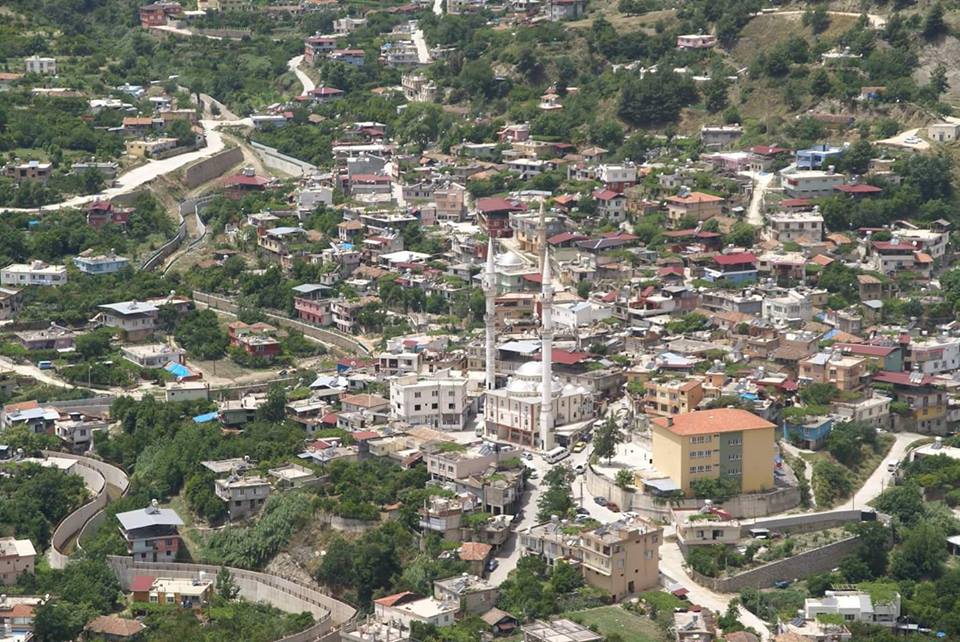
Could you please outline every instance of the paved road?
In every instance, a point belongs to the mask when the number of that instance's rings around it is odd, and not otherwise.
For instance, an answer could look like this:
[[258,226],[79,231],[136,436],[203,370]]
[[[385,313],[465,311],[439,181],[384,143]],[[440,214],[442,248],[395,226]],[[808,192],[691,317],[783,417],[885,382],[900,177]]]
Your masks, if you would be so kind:
[[772,173],[763,173],[745,172],[744,174],[752,178],[754,182],[753,190],[750,204],[747,213],[746,222],[752,225],[763,228],[764,224],[763,206],[766,194],[775,175]]
[[288,66],[292,72],[296,75],[302,86],[302,94],[306,94],[315,89],[315,84],[309,76],[299,68],[305,58],[302,54],[293,58],[288,61]]
[[418,28],[413,32],[412,37],[417,49],[418,57],[420,64],[426,65],[432,62],[422,29]]
[[902,461],[906,455],[909,445],[915,441],[930,436],[916,433],[894,433],[895,442],[888,454],[860,489],[856,492],[852,498],[843,504],[834,508],[834,510],[842,510],[864,508],[868,508],[868,503],[880,495],[887,486],[891,484],[892,475],[888,470],[888,465],[894,462]]

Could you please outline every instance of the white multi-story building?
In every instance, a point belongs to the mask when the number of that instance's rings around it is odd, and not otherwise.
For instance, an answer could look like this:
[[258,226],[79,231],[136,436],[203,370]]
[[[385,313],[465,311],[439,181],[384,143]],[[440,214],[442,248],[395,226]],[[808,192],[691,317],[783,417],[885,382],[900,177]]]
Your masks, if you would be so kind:
[[258,511],[262,506],[269,495],[272,488],[268,480],[258,476],[247,476],[243,477],[231,474],[228,478],[215,480],[215,494],[227,504],[229,516],[231,520],[239,519]]
[[895,234],[900,238],[901,242],[912,244],[917,250],[922,251],[930,255],[933,259],[937,259],[941,258],[945,255],[950,234],[926,229],[901,229],[896,230]]
[[110,304],[98,306],[101,311],[97,318],[107,327],[120,329],[126,339],[133,341],[140,340],[150,335],[155,330],[159,315],[159,308],[149,303],[134,301],[127,301]]
[[778,325],[796,325],[808,321],[812,318],[812,304],[808,297],[793,291],[788,291],[785,295],[776,297],[764,298],[762,308],[762,317]]
[[960,367],[960,338],[945,336],[913,341],[907,345],[904,360],[904,371],[917,371],[927,374],[935,374],[954,371]]
[[823,218],[819,211],[814,210],[809,212],[780,212],[769,214],[767,218],[771,238],[780,242],[821,241],[823,232]]
[[812,198],[829,197],[835,193],[835,188],[846,183],[844,175],[831,170],[800,170],[792,166],[780,171],[781,181],[784,192],[791,198]]
[[45,286],[58,286],[67,282],[67,269],[65,265],[51,265],[36,259],[29,264],[12,264],[0,270],[0,284],[14,286],[26,286],[30,285]]
[[497,450],[487,445],[462,450],[439,447],[426,454],[425,459],[428,471],[432,479],[446,481],[455,481],[482,474],[492,467],[496,467],[499,455]]
[[416,426],[422,425],[445,430],[463,430],[473,411],[473,405],[467,395],[468,379],[454,377],[448,372],[441,372],[425,377],[421,377],[414,373],[403,375],[391,381],[390,388],[390,403],[393,416]]
[[610,306],[590,301],[580,301],[575,303],[555,304],[553,310],[553,318],[557,325],[570,328],[589,326],[612,316],[613,312]]
[[25,69],[27,73],[34,73],[42,75],[57,75],[57,62],[55,58],[47,57],[43,57],[35,55],[24,59]]
[[623,164],[602,164],[597,166],[596,171],[596,179],[602,182],[607,188],[616,191],[621,191],[626,187],[636,183],[637,179],[637,169],[635,164],[631,163]]

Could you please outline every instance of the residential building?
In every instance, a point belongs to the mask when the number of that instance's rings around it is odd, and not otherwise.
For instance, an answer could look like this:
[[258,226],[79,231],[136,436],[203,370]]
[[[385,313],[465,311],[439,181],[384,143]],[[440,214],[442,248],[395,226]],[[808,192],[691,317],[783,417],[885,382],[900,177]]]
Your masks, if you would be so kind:
[[110,254],[94,256],[78,256],[73,259],[73,263],[81,273],[93,275],[112,274],[121,271],[129,266],[130,262],[128,258],[117,255],[111,252]]
[[845,183],[845,176],[830,169],[824,170],[817,169],[809,170],[799,169],[793,165],[780,171],[781,183],[785,194],[792,199],[812,199],[832,196],[835,192],[835,188]]
[[393,416],[415,426],[421,425],[444,430],[464,430],[474,410],[474,406],[467,394],[468,382],[466,378],[456,377],[447,371],[422,377],[415,373],[400,376],[390,381],[390,405]]
[[183,364],[185,360],[185,350],[162,343],[142,345],[126,345],[121,348],[121,353],[125,359],[143,368],[162,368],[171,363]]
[[162,562],[170,562],[175,561],[180,544],[178,527],[183,526],[183,522],[176,512],[170,509],[161,509],[154,499],[149,507],[141,509],[119,513],[116,516],[120,524],[120,531],[127,545],[127,551],[135,561]]
[[71,452],[84,453],[91,449],[93,442],[93,432],[108,429],[108,422],[96,417],[89,417],[77,412],[71,412],[69,418],[56,421],[54,430],[56,435]]
[[722,126],[703,126],[700,131],[701,141],[704,148],[710,150],[717,150],[728,149],[742,137],[743,133],[743,128],[738,124]]
[[546,9],[546,14],[549,20],[554,21],[575,20],[583,15],[587,5],[587,0],[547,0]]
[[845,148],[832,146],[824,144],[819,144],[806,149],[797,150],[795,153],[795,164],[797,169],[806,170],[815,170],[822,169],[832,161],[836,161],[845,151]]
[[948,429],[947,417],[948,401],[946,393],[943,388],[932,375],[916,372],[899,372],[879,371],[873,375],[873,384],[886,384],[892,387],[895,401],[907,404],[907,412],[893,415],[893,429],[932,434],[945,434]]
[[364,307],[372,303],[379,302],[379,298],[375,297],[362,297],[352,300],[344,299],[336,299],[331,302],[331,311],[334,324],[339,331],[351,334],[360,334],[360,328],[357,323],[357,315]]
[[788,211],[767,214],[767,223],[771,238],[781,243],[818,241],[822,240],[823,230],[823,216],[816,210],[811,211],[787,212]]
[[918,340],[911,339],[906,345],[902,368],[896,368],[910,371],[917,371],[927,374],[949,373],[960,368],[960,338],[945,336],[926,338]]
[[704,609],[698,612],[690,610],[677,611],[673,613],[673,629],[675,642],[712,642],[716,639],[717,631],[715,617],[712,611]]
[[119,329],[126,341],[140,341],[151,335],[156,328],[159,317],[159,308],[147,302],[128,301],[97,306],[102,311],[94,318],[100,321],[104,326]]
[[347,35],[356,29],[364,27],[368,21],[364,18],[344,17],[334,20],[333,24],[334,32],[339,35]]
[[107,642],[122,642],[139,639],[147,627],[143,622],[135,619],[126,618],[115,615],[100,615],[89,621],[84,627],[85,639],[95,639]]
[[588,327],[613,316],[613,310],[611,306],[593,301],[580,301],[572,303],[555,304],[553,310],[554,321],[558,326],[574,330],[580,327]]
[[467,448],[456,445],[441,444],[437,446],[427,446],[424,457],[431,479],[445,481],[454,481],[484,473],[491,468],[496,468],[499,457],[499,450],[489,445]]
[[25,181],[37,182],[46,184],[52,176],[52,163],[33,160],[22,162],[18,160],[5,166],[3,175],[19,184]]
[[633,186],[637,181],[637,168],[635,164],[631,162],[626,162],[621,164],[617,164],[605,163],[597,165],[593,171],[595,179],[603,183],[604,189],[622,193],[629,187]]
[[436,216],[438,221],[453,221],[457,222],[462,221],[466,213],[466,209],[465,198],[466,190],[464,186],[457,183],[448,183],[434,191],[433,197],[436,207]]
[[673,520],[676,526],[677,539],[681,546],[685,550],[692,546],[713,545],[736,545],[740,540],[740,522],[725,511],[714,506],[708,502],[702,509],[673,509]]
[[659,550],[662,539],[662,529],[652,522],[634,515],[629,515],[615,522],[582,532],[580,545],[581,565],[586,583],[605,592],[614,603],[631,595],[656,587],[659,583]]
[[333,51],[328,54],[328,59],[337,62],[341,62],[349,66],[361,68],[365,63],[365,52],[361,49],[339,49]]
[[676,43],[677,48],[684,49],[707,49],[715,47],[717,43],[717,37],[709,34],[690,34],[686,35],[678,35]]
[[864,377],[868,374],[865,360],[859,357],[845,356],[839,349],[828,352],[820,352],[800,361],[798,378],[801,383],[828,383],[834,385],[841,391],[851,391],[861,389]]
[[329,326],[333,324],[333,302],[329,299],[310,299],[298,296],[294,298],[294,307],[297,312],[298,317],[303,321],[316,325],[323,326]]
[[740,482],[741,492],[748,493],[774,489],[775,425],[745,410],[732,408],[723,408],[693,412],[651,420],[653,463],[658,471],[667,475],[685,492],[689,492],[692,481],[699,479],[734,479]]
[[424,598],[411,592],[404,592],[374,600],[374,617],[380,622],[388,622],[400,625],[409,629],[411,622],[415,621],[440,627],[452,625],[459,610],[459,603],[451,601],[442,601],[432,597]]
[[0,538],[0,585],[6,586],[15,585],[22,574],[33,574],[36,555],[35,548],[29,539],[18,540],[12,537]]
[[15,332],[14,337],[27,351],[42,350],[68,350],[74,347],[76,335],[72,330],[51,324],[49,328],[41,330],[30,330]]
[[38,55],[34,55],[24,59],[25,69],[26,73],[32,73],[42,75],[57,75],[57,62],[55,58],[47,57],[42,57]]
[[688,413],[694,411],[704,399],[704,389],[701,381],[697,379],[673,379],[663,380],[651,379],[645,383],[644,410],[648,415],[663,416],[671,416]]
[[948,143],[960,140],[960,123],[946,122],[942,123],[935,123],[928,126],[927,131],[928,137],[933,141],[943,143]]
[[137,158],[142,158],[146,159],[159,157],[165,152],[175,149],[178,144],[177,138],[162,137],[164,138],[150,139],[130,140],[125,142],[125,151],[127,155]]
[[307,241],[307,231],[300,227],[281,226],[257,231],[257,246],[266,254],[268,258],[281,263],[287,257],[303,254],[299,247]]
[[854,622],[892,628],[896,626],[901,613],[901,599],[899,593],[891,587],[889,595],[880,597],[860,590],[827,590],[823,598],[806,598],[804,605],[804,617],[808,620],[815,620],[822,615],[840,615],[845,622]]
[[836,402],[833,405],[836,415],[844,421],[854,421],[866,424],[878,429],[888,429],[890,425],[890,408],[891,398],[880,394],[854,401]]
[[728,254],[719,254],[713,257],[713,265],[704,268],[703,278],[708,281],[735,284],[751,283],[757,280],[757,257],[749,252],[739,252]]
[[616,192],[609,189],[604,189],[593,192],[593,196],[597,203],[596,214],[602,218],[610,219],[613,222],[621,222],[625,219],[626,213],[626,197],[620,192]]
[[318,33],[309,37],[304,40],[304,62],[309,65],[316,66],[327,57],[325,56],[337,48],[337,38],[330,36],[323,36]]
[[52,407],[41,407],[36,400],[21,402],[4,405],[0,417],[0,428],[7,429],[22,426],[26,427],[28,431],[34,434],[52,434],[56,422],[60,417],[59,411]]
[[12,319],[16,317],[22,307],[22,291],[10,288],[0,287],[0,321],[4,321]]
[[230,520],[242,519],[260,510],[270,493],[272,488],[268,480],[259,476],[242,476],[231,473],[228,477],[214,480],[215,495],[226,503]]
[[762,317],[780,326],[796,326],[811,320],[813,315],[813,307],[809,296],[791,289],[781,296],[769,297],[764,299],[762,309]]
[[10,286],[58,286],[67,282],[67,270],[65,265],[51,265],[39,260],[35,260],[28,264],[12,264],[0,270],[0,284]]
[[785,419],[783,429],[784,439],[801,448],[812,450],[817,450],[823,446],[834,425],[834,417],[829,416],[822,416],[804,417],[798,420]]
[[228,324],[228,334],[231,346],[241,348],[246,354],[268,360],[277,357],[281,352],[281,343],[276,337],[277,330],[274,326],[260,322],[252,324],[247,324],[241,321],[235,321]]
[[[198,610],[206,606],[213,597],[214,582],[210,580],[191,578],[149,578],[154,581],[146,592],[146,600],[140,599],[139,591],[133,590],[133,601],[147,601],[152,604],[165,605],[174,605],[184,609]],[[140,587],[130,586],[135,589]]]
[[438,89],[434,81],[419,73],[405,73],[401,78],[401,84],[404,96],[409,102],[434,102],[438,94]]
[[682,223],[689,218],[698,221],[704,221],[722,214],[722,210],[725,200],[721,197],[700,192],[689,192],[667,198],[667,215],[670,226],[675,229],[680,228]]
[[434,597],[442,602],[455,602],[459,604],[462,612],[469,614],[482,614],[495,607],[499,594],[499,587],[484,579],[475,575],[465,574],[433,581]]
[[470,494],[451,498],[434,495],[430,496],[418,510],[420,530],[430,531],[438,534],[446,540],[451,541],[461,541],[464,524],[463,519],[464,515],[476,509],[478,503]]

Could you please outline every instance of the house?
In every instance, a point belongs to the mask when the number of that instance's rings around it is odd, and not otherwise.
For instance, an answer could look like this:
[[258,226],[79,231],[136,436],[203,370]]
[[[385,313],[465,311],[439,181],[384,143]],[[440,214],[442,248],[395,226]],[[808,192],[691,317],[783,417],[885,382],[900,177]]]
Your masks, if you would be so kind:
[[102,431],[108,429],[108,422],[96,417],[87,416],[77,412],[71,412],[68,417],[56,421],[54,430],[56,435],[70,452],[83,453],[88,451],[93,441],[93,431]]
[[346,65],[359,68],[365,64],[365,52],[361,49],[338,49],[330,52],[327,57],[331,61],[344,63]]
[[527,624],[522,627],[523,637],[523,642],[601,642],[605,637],[587,628],[568,619],[557,619],[551,621],[535,620],[532,624]]
[[795,164],[797,169],[804,170],[812,170],[823,169],[825,165],[837,160],[846,150],[841,147],[835,147],[823,144],[795,151]]
[[141,509],[119,513],[115,516],[120,524],[120,531],[127,545],[127,551],[135,561],[164,562],[175,561],[180,544],[178,527],[183,526],[183,522],[176,512],[170,509],[161,509],[154,499],[149,507]]
[[549,20],[554,21],[575,20],[583,15],[587,4],[587,0],[547,0],[546,7],[546,14]]
[[24,59],[25,69],[26,73],[30,73],[42,75],[57,75],[57,62],[55,58],[46,57],[42,57],[38,55],[34,55]]
[[52,176],[53,163],[31,160],[23,162],[15,161],[4,166],[4,176],[13,180],[19,185],[25,181],[37,182],[46,184]]
[[779,326],[796,326],[810,320],[813,314],[810,297],[803,293],[790,290],[781,296],[773,296],[764,298],[762,309],[762,317]]
[[12,319],[17,316],[22,306],[22,291],[16,289],[0,287],[0,321],[4,321]]
[[143,368],[162,368],[168,364],[173,363],[183,364],[185,360],[185,351],[177,347],[173,347],[165,343],[155,343],[144,345],[129,345],[121,347],[121,353],[126,360]]
[[439,627],[448,626],[454,623],[456,614],[459,609],[459,604],[454,602],[442,601],[432,597],[425,598],[409,591],[374,599],[374,616],[377,621],[384,623],[392,623],[408,629],[414,621]]
[[595,179],[603,183],[604,188],[616,192],[623,192],[629,187],[633,186],[637,181],[637,168],[635,163],[630,162],[626,162],[621,164],[616,164],[606,163],[597,165],[593,171]]
[[701,142],[704,148],[718,150],[727,149],[739,140],[743,134],[743,128],[737,124],[732,125],[720,126],[702,126],[700,134],[701,138]]
[[[183,609],[200,610],[208,604],[213,596],[214,581],[196,578],[165,578],[159,577],[154,579],[147,593],[149,604],[175,605]],[[136,592],[134,592],[134,600],[138,601]]]
[[733,284],[748,283],[757,280],[757,258],[751,252],[740,252],[728,254],[720,254],[713,257],[713,265],[704,268],[703,278],[708,281],[715,282],[724,282]]
[[672,509],[673,520],[676,525],[676,531],[677,539],[681,546],[681,550],[688,551],[690,546],[736,545],[740,540],[741,524],[729,513],[715,506],[711,503],[706,503],[701,509]]
[[837,186],[845,184],[845,176],[830,169],[822,170],[818,169],[812,170],[801,169],[791,166],[780,171],[781,182],[785,194],[792,199],[811,199],[828,197],[834,194]]
[[697,409],[700,403],[704,398],[704,389],[701,381],[696,379],[683,380],[679,379],[671,379],[664,381],[652,379],[645,383],[644,410],[648,415],[663,416],[672,416],[691,412]]
[[85,634],[91,638],[104,640],[108,642],[121,642],[127,640],[134,640],[147,628],[145,624],[135,619],[124,618],[116,615],[99,615],[85,625],[84,630]]
[[678,35],[676,43],[677,48],[684,49],[707,49],[715,47],[717,43],[717,37],[709,34],[690,34],[686,35]]
[[130,265],[130,259],[117,255],[111,252],[110,254],[94,256],[78,256],[73,259],[73,264],[82,273],[93,275],[112,274],[121,271]]
[[294,297],[294,307],[297,312],[298,317],[305,322],[320,326],[328,326],[333,324],[332,303],[331,299],[311,299],[299,296]]
[[126,225],[130,216],[133,212],[133,208],[126,208],[116,207],[110,200],[95,200],[86,207],[86,214],[87,224],[98,229],[109,223],[120,225]]
[[771,238],[781,243],[819,241],[823,239],[823,218],[817,209],[812,211],[788,212],[787,211],[767,214],[767,224]]
[[597,204],[596,212],[598,216],[609,219],[614,222],[621,222],[625,219],[626,209],[626,197],[621,193],[608,189],[593,191],[593,196]]
[[784,419],[783,431],[784,439],[801,448],[812,450],[817,450],[823,446],[834,425],[834,418],[830,416],[812,416],[795,420],[789,419]]
[[800,361],[798,377],[800,383],[828,383],[836,386],[839,391],[851,391],[861,389],[864,377],[868,374],[865,359],[852,356],[845,356],[840,350],[833,350],[829,352],[820,352]]
[[345,412],[364,412],[370,414],[388,412],[390,407],[390,401],[377,395],[369,394],[359,394],[355,395],[346,395],[341,398],[341,406]]
[[480,575],[485,571],[487,559],[490,557],[493,547],[489,544],[480,542],[463,542],[457,551],[460,560],[467,563],[470,572],[476,575]]
[[147,28],[158,26],[166,25],[169,19],[177,19],[183,17],[183,10],[181,5],[177,2],[155,2],[151,4],[144,5],[139,8],[139,17],[142,27]]
[[960,140],[960,123],[948,122],[942,123],[935,123],[928,126],[927,131],[928,137],[933,141],[943,143],[948,143]]
[[894,585],[889,585],[881,596],[877,590],[873,595],[865,591],[855,590],[827,590],[823,598],[806,598],[804,604],[804,619],[814,620],[823,615],[833,615],[842,617],[843,621],[861,623],[891,628],[895,627],[900,616],[901,608],[900,594],[895,590]]
[[464,430],[474,411],[474,407],[467,395],[468,379],[453,376],[448,372],[421,377],[415,373],[398,376],[390,382],[390,395],[391,415],[412,425],[418,426],[422,425],[443,430]]
[[60,413],[56,408],[50,407],[45,408],[40,406],[36,400],[21,402],[4,405],[0,417],[0,428],[8,429],[19,426],[25,426],[32,434],[52,434],[55,423],[60,417]]
[[307,93],[314,103],[322,104],[334,101],[340,99],[345,93],[344,91],[334,87],[327,87],[322,85],[311,90]]
[[905,403],[909,406],[907,413],[897,413],[894,419],[894,429],[933,434],[944,434],[947,430],[947,420],[948,398],[943,388],[932,375],[916,372],[900,372],[880,371],[874,374],[872,383],[891,387],[896,401]]
[[689,192],[666,198],[668,219],[672,228],[678,229],[684,221],[690,219],[698,221],[704,221],[722,214],[722,210],[725,200],[721,197],[699,192]]
[[318,33],[309,37],[304,40],[304,62],[313,66],[317,66],[319,62],[325,59],[328,54],[337,48],[337,38],[330,36],[324,36]]
[[651,420],[653,463],[658,471],[667,475],[685,492],[689,492],[693,480],[700,479],[732,479],[740,482],[741,492],[748,493],[772,489],[774,485],[775,425],[745,410],[732,408],[723,408],[679,414],[673,417],[659,418]]
[[659,584],[659,550],[662,539],[662,528],[641,517],[630,515],[612,523],[606,524],[595,529],[581,531],[580,561],[586,583],[603,591],[613,603],[632,595],[653,588]]
[[0,585],[6,586],[15,585],[22,574],[33,574],[36,555],[35,548],[29,539],[18,540],[12,537],[0,538]]
[[0,270],[0,285],[11,286],[58,286],[67,282],[67,270],[65,265],[51,265],[39,260],[35,260],[28,264],[12,264]]
[[159,318],[159,308],[147,302],[127,301],[97,306],[101,311],[96,317],[105,327],[118,328],[126,341],[140,341],[151,335],[156,328]]
[[176,148],[178,144],[177,138],[163,137],[155,139],[146,139],[130,140],[125,142],[125,150],[126,154],[132,157],[146,159],[157,158],[167,152]]
[[268,480],[259,476],[242,476],[231,473],[228,477],[214,480],[214,487],[216,496],[226,503],[230,520],[242,519],[260,510],[272,489]]
[[675,642],[712,642],[716,639],[717,631],[714,613],[706,609],[698,611],[689,610],[673,612],[673,629]]
[[498,238],[512,236],[512,230],[509,224],[510,212],[525,211],[527,207],[518,202],[496,197],[476,199],[475,207],[477,212],[478,222],[488,235]]
[[266,359],[272,359],[280,355],[282,348],[280,342],[276,337],[277,330],[274,326],[260,322],[252,324],[247,324],[241,321],[235,321],[228,324],[228,334],[231,346],[240,348],[249,355]]
[[492,608],[486,612],[480,615],[481,619],[490,627],[490,631],[494,636],[507,635],[519,628],[519,622],[517,618],[508,613],[497,608]]
[[23,78],[23,74],[8,72],[0,72],[0,92],[9,91],[15,83]]
[[13,333],[16,339],[27,351],[42,350],[69,350],[74,347],[76,334],[72,330],[51,324],[48,328],[41,330],[26,330]]
[[476,575],[463,574],[433,582],[434,592],[434,597],[442,602],[455,602],[459,604],[462,612],[469,614],[483,614],[495,607],[499,594],[499,587]]

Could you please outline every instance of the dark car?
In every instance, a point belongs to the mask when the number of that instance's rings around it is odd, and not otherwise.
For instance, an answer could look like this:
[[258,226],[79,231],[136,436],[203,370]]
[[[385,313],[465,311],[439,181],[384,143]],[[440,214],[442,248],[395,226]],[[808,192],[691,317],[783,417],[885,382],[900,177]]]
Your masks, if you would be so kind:
[[589,513],[588,509],[582,506],[575,508],[575,514],[580,515],[588,515]]
[[781,580],[775,582],[774,585],[777,589],[784,589],[788,588],[791,584],[791,580]]
[[616,503],[612,502],[608,502],[605,507],[612,512],[620,512],[620,508],[619,507]]
[[606,506],[607,504],[607,500],[605,497],[601,496],[595,496],[594,499],[595,503],[601,506]]

